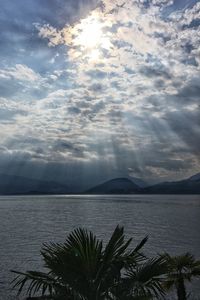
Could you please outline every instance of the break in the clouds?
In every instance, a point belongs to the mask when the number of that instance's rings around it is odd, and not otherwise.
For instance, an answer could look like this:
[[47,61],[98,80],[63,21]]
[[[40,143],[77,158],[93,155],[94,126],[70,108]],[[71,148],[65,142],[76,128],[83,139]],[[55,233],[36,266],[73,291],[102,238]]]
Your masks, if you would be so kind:
[[92,182],[99,179],[117,176],[138,176],[147,180],[160,179],[178,179],[200,171],[200,20],[200,5],[199,1],[177,0],[140,0],[68,1],[60,0],[54,1],[20,0],[17,4],[12,1],[2,1],[0,17],[1,27],[0,58],[0,133],[1,137],[0,158],[1,172],[19,173],[32,176],[48,176],[59,179],[67,178],[72,183],[83,181]]

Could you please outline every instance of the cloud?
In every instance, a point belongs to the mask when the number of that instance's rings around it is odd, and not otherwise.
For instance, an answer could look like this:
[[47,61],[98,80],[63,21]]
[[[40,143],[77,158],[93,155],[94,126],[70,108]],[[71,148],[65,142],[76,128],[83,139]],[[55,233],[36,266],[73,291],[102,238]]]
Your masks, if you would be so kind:
[[15,67],[7,68],[3,70],[0,70],[0,78],[5,79],[15,79],[21,81],[25,81],[34,82],[40,80],[40,75],[35,72],[30,68],[25,65],[18,64],[17,63]]
[[[168,0],[143,1],[115,1],[105,0],[97,6],[95,2],[89,4],[95,9],[90,11],[84,6],[81,19],[72,18],[74,22],[56,22],[55,16],[49,19],[44,18],[42,23],[39,19],[32,23],[35,41],[42,44],[40,52],[34,53],[29,63],[4,64],[0,71],[0,83],[2,95],[0,109],[0,127],[4,156],[26,161],[58,164],[83,164],[86,171],[91,172],[92,167],[110,174],[112,169],[113,174],[129,174],[130,167],[138,176],[155,178],[159,176],[163,178],[176,178],[199,170],[200,161],[198,153],[200,128],[199,119],[199,79],[200,72],[199,47],[200,37],[198,31],[199,3],[185,9],[169,12],[176,3]],[[88,48],[80,35],[84,36],[85,27],[96,22],[100,34],[96,44]],[[36,58],[41,64],[34,64]]]

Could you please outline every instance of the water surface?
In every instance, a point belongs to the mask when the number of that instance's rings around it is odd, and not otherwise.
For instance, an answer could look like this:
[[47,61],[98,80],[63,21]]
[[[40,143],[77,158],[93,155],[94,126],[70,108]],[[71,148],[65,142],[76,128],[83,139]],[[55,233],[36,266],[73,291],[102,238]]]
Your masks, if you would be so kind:
[[[163,251],[167,251],[173,254],[179,254],[189,251],[200,258],[200,196],[168,196],[160,195],[97,196],[22,196],[0,197],[0,292],[0,299],[5,300],[11,300],[18,299],[10,293],[9,282],[13,278],[9,270],[14,269],[22,271],[41,268],[40,251],[43,242],[54,241],[62,242],[70,231],[78,226],[85,227],[92,230],[99,236],[107,240],[117,224],[124,225],[126,234],[133,237],[133,244],[139,242],[144,236],[149,235],[149,240],[144,249],[148,255],[154,255]],[[197,285],[190,287],[196,294],[200,293],[200,289]]]

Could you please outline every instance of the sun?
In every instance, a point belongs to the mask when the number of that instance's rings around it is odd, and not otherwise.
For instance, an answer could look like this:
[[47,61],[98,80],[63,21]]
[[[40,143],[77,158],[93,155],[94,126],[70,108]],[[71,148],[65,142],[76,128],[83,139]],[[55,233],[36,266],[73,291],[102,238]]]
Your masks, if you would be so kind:
[[79,47],[83,53],[84,53],[91,59],[95,59],[95,60],[100,57],[101,51],[102,50],[104,49],[109,50],[111,46],[111,43],[108,35],[105,31],[105,24],[96,16],[90,16],[81,21],[76,28],[76,35],[74,38],[73,43],[74,45]]
[[95,47],[96,47],[100,46],[101,40],[103,36],[102,25],[97,19],[92,18],[88,18],[81,24],[82,26],[81,31],[78,37],[77,38],[80,45],[86,48],[92,49]]

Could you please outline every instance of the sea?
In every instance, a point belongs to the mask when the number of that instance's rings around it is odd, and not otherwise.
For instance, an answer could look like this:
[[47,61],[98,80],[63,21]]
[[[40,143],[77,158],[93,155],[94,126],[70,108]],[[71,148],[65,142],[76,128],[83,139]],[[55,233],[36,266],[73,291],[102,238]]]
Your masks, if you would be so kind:
[[[119,224],[124,227],[126,236],[133,238],[132,245],[134,246],[148,235],[149,239],[143,250],[147,256],[152,257],[164,252],[168,252],[172,255],[185,254],[183,253],[190,252],[200,259],[200,195],[91,195],[64,195],[60,196],[0,196],[0,300],[10,300],[25,299],[24,294],[20,297],[16,297],[16,291],[12,291],[10,283],[13,278],[13,274],[9,271],[12,269],[21,271],[32,270],[42,270],[43,265],[41,260],[40,251],[43,243],[54,242],[64,242],[68,234],[74,229],[78,227],[83,227],[94,232],[100,238],[107,242],[115,227]],[[196,281],[188,285],[187,289],[191,294],[191,299],[196,299],[200,294],[200,282]]]

